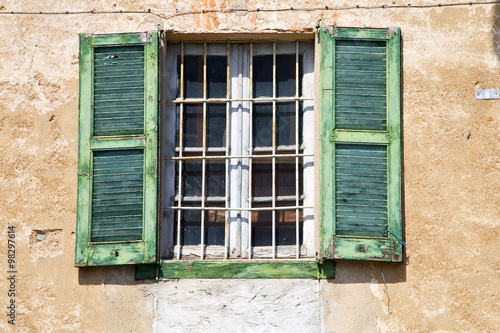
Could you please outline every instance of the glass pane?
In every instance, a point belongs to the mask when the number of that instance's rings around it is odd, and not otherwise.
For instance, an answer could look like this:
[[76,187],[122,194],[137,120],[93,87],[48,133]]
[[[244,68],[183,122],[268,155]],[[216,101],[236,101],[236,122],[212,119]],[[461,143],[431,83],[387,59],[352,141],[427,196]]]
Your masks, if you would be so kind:
[[183,163],[182,174],[182,192],[183,196],[192,197],[201,197],[202,191],[202,165],[199,161],[193,162],[186,161]]
[[[277,161],[276,164],[276,196],[296,196],[296,175],[295,162],[294,158],[288,158],[289,162],[285,163]],[[257,161],[252,164],[252,191],[253,197],[272,197],[272,166],[271,162],[261,162]],[[301,184],[302,178],[301,161],[299,161],[299,194],[303,193]]]
[[184,120],[183,137],[183,147],[203,147],[203,106],[200,104],[185,104],[184,107],[184,115],[183,122]]
[[227,56],[207,56],[207,94],[208,98],[225,98],[227,90]]
[[254,104],[253,109],[253,127],[252,131],[253,135],[253,147],[272,147],[273,137],[273,121],[272,104]]
[[207,161],[206,166],[206,197],[225,197],[225,163],[222,161]]
[[280,103],[276,105],[276,115],[277,119],[276,123],[277,141],[277,146],[290,146],[296,144],[296,120],[295,103]]
[[[205,213],[204,229],[205,245],[225,245],[225,213],[223,209],[220,210],[207,210]],[[201,245],[201,210],[183,210],[181,213],[181,245]],[[174,242],[177,246],[177,214],[174,214]],[[198,207],[202,204],[198,202],[196,203],[184,203],[184,207]],[[216,207],[221,204],[207,203],[210,207]]]
[[295,163],[276,163],[276,191],[277,196],[296,196],[296,174]]
[[[252,236],[251,234],[252,242],[252,246],[272,246],[272,210],[262,210],[260,211],[252,211],[251,215],[252,221]],[[252,205],[257,208],[267,207],[271,207],[271,203],[261,203]]]
[[[276,210],[276,215],[275,219],[276,225],[276,237],[275,244],[279,246],[284,245],[296,245],[296,210]],[[252,246],[272,246],[272,210],[263,210],[261,211],[252,211]],[[303,243],[302,235],[303,219],[303,215],[301,210],[299,210],[299,246]],[[294,206],[295,202],[282,202],[277,205],[280,206]],[[254,207],[270,207],[271,203],[255,204]]]
[[[207,210],[205,213],[205,245],[225,245],[225,212],[222,208],[221,210]],[[206,205],[210,207],[215,207],[219,206],[223,207],[223,205],[207,202]]]
[[276,89],[277,97],[282,97],[295,96],[296,90],[296,67],[295,54],[281,54],[276,56]]
[[226,104],[207,104],[207,147],[226,147]]
[[253,57],[253,97],[273,97],[273,55],[260,55]]
[[[183,210],[181,213],[181,245],[197,245],[201,244],[201,210]],[[175,215],[175,228],[174,232],[175,244],[177,244],[177,214],[173,214]],[[184,206],[199,206],[200,202],[195,204],[184,204]]]
[[[203,98],[203,56],[199,55],[184,55],[184,98]],[[180,73],[180,70],[177,72]],[[179,62],[180,65],[180,59]]]
[[252,165],[252,193],[253,197],[272,197],[272,166],[271,162],[267,159],[264,161],[255,159]]
[[[280,210],[276,212],[276,245],[296,245],[297,242],[296,237],[296,210]],[[299,210],[299,244],[302,244],[302,210]],[[296,204],[293,202],[281,202],[280,205],[283,206],[292,206]]]

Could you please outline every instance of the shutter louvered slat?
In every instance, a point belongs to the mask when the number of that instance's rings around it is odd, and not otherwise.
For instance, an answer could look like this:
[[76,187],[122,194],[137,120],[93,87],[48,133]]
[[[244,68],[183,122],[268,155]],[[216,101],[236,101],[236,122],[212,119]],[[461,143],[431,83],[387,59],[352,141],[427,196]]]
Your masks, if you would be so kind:
[[[386,93],[387,88],[386,57],[385,41],[365,41],[337,40],[335,46],[336,57],[335,64],[335,101],[336,111],[335,116],[336,128],[340,129],[363,130],[378,130],[383,131],[387,130]],[[371,112],[368,114],[362,114],[358,112]]]
[[92,201],[91,242],[129,241],[142,239],[143,181],[143,150],[116,150],[114,151],[94,151],[94,166],[93,177],[94,181]]
[[387,150],[386,146],[378,145],[336,144],[335,151],[335,181],[336,229],[338,235],[378,237],[387,237]]
[[[144,46],[99,47],[95,49],[94,60],[94,136],[102,136],[125,135],[142,134],[144,130]],[[133,111],[133,114],[126,114]]]

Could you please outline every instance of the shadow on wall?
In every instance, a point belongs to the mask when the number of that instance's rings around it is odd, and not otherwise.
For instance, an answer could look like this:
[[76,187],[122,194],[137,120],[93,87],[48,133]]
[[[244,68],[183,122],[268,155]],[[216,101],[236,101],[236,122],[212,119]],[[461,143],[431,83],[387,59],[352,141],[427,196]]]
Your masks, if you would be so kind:
[[352,261],[336,261],[335,270],[335,279],[328,280],[329,283],[337,284],[364,283],[376,283],[383,284],[385,279],[385,284],[390,284],[406,282],[406,267],[408,263],[408,258],[405,256],[405,262],[401,263],[360,262]]
[[135,280],[135,265],[130,265],[128,266],[120,266],[98,267],[91,267],[79,268],[78,276],[79,284],[82,285],[100,285],[104,284],[109,285],[142,285],[157,282],[153,279],[149,280]]

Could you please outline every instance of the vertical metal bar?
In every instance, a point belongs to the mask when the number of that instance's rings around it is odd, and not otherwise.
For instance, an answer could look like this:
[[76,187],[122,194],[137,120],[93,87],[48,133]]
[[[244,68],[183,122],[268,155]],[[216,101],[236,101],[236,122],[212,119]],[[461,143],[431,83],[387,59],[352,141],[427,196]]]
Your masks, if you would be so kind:
[[[299,205],[299,197],[300,195],[299,190],[300,186],[299,181],[299,159],[298,155],[299,151],[299,102],[296,98],[295,104],[295,151],[296,155],[295,160],[296,168],[295,172],[296,180],[296,207],[300,206]],[[296,41],[295,64],[295,70],[296,90],[295,97],[298,99],[299,95],[299,43],[300,42]],[[296,258],[299,259],[300,257],[300,250],[299,223],[299,210],[300,209],[296,208],[296,251],[297,249]]]
[[[226,104],[226,133],[225,170],[225,224],[224,228],[225,232],[224,235],[225,239],[224,248],[224,258],[228,260],[228,236],[229,200],[229,157],[229,139],[230,123],[229,119],[230,115],[230,104],[229,100]],[[226,89],[226,98],[230,98],[230,43],[227,43],[227,66]]]
[[[206,160],[204,157],[202,160],[202,182],[201,205],[202,208],[201,213],[201,227],[200,234],[201,232],[200,249],[200,259],[203,260],[204,258],[204,238],[205,236],[204,232],[205,220],[205,209],[204,211],[205,204],[206,166]],[[206,41],[203,44],[203,113],[202,148],[202,156],[205,157],[206,155],[206,110],[207,106],[206,99],[207,98],[206,93]]]
[[[249,145],[250,155],[253,155],[253,104],[251,100],[249,103]],[[251,259],[252,257],[252,220],[252,212],[251,209],[248,213],[248,258]],[[253,42],[250,42],[250,70],[249,77],[250,85],[249,87],[250,91],[250,99],[253,99]],[[253,160],[251,157],[249,160],[249,187],[248,194],[249,208],[252,208],[252,170]]]
[[[272,105],[272,113],[273,111],[272,119],[272,131],[273,135],[272,140],[272,151],[273,155],[272,160],[272,217],[272,249],[273,259],[277,258],[276,257],[276,209],[275,211],[276,203],[276,156],[275,158],[276,150],[276,102],[277,101],[273,100]],[[273,41],[273,98],[276,98],[276,42]]]
[[[180,122],[179,135],[179,157],[180,157],[178,170],[179,174],[178,187],[178,206],[179,208],[177,212],[177,236],[176,234],[177,242],[177,251],[176,256],[179,261],[181,257],[181,249],[182,247],[180,241],[181,228],[182,206],[182,171],[183,163],[182,159],[183,151],[183,113],[184,105],[182,102],[180,105],[180,117],[179,124]],[[184,89],[184,44],[185,43],[181,42],[181,61],[180,72],[181,79],[180,86],[180,96],[181,100],[183,99]]]

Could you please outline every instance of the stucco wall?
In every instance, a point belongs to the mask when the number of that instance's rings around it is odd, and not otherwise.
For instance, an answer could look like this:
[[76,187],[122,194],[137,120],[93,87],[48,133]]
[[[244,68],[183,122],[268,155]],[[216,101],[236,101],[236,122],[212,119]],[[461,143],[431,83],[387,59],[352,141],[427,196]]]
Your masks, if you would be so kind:
[[[77,14],[43,15],[0,14],[0,143],[0,305],[5,311],[8,305],[7,226],[16,226],[17,302],[16,330],[23,332],[109,331],[249,332],[254,331],[285,332],[493,332],[500,330],[500,225],[499,100],[479,101],[473,96],[476,88],[500,88],[499,52],[500,6],[492,4],[433,8],[400,8],[263,12],[227,12],[172,15],[194,10],[240,8],[338,7],[353,6],[351,1],[204,0],[180,1],[63,1],[0,1],[0,11],[150,10],[159,14]],[[320,18],[339,26],[378,27],[401,27],[403,44],[403,114],[405,237],[408,244],[405,264],[386,264],[337,262],[335,280],[213,280],[135,281],[133,267],[77,269],[73,267],[75,233],[78,121],[78,32],[121,32],[154,29],[158,24],[174,33],[213,32],[311,32]],[[2,314],[0,330],[14,330]],[[387,4],[382,1],[359,1],[360,5]],[[411,4],[429,4],[433,1],[415,1]],[[388,4],[403,5],[407,3],[396,0]],[[388,286],[385,293],[382,272]]]

